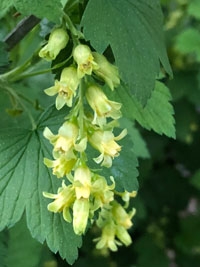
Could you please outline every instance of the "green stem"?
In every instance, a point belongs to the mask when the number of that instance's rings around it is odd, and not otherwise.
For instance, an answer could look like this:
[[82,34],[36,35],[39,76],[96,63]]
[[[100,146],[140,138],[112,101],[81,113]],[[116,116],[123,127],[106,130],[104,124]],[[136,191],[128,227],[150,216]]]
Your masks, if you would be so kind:
[[30,77],[38,75],[41,75],[49,72],[53,72],[51,71],[59,68],[66,64],[71,58],[72,56],[71,54],[69,58],[68,58],[64,61],[60,63],[55,65],[54,67],[38,71],[35,72],[25,73],[17,77],[16,78],[16,79],[11,80],[14,81],[15,81]]
[[19,80],[19,75],[29,68],[30,67],[32,66],[33,59],[35,58],[38,53],[39,50],[37,50],[30,58],[21,65],[4,74],[0,75],[0,80],[6,82],[4,81],[8,81],[10,82]]
[[[82,79],[79,86],[79,96],[78,107],[78,116],[79,134],[80,140],[82,140],[86,137],[85,122],[84,104],[84,82]],[[84,164],[87,158],[85,152],[85,151],[81,152],[80,153],[80,161]]]
[[65,12],[63,15],[63,17],[66,23],[68,28],[70,31],[72,35],[73,40],[76,45],[80,43],[79,42],[78,39],[83,38],[83,34],[79,31],[76,28],[70,18]]
[[83,80],[81,80],[79,88],[79,105],[78,103],[79,109],[79,114],[78,119],[80,130],[80,137],[81,139],[85,137],[84,122],[84,112],[83,97]]

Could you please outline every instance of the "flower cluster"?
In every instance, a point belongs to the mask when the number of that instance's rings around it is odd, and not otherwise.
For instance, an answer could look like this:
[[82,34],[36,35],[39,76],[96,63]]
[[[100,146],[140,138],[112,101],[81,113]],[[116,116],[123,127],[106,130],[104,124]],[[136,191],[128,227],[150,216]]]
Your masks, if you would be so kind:
[[[122,116],[121,109],[122,104],[108,99],[104,89],[100,84],[105,83],[112,90],[120,84],[120,80],[117,67],[110,63],[104,56],[92,51],[89,46],[82,44],[74,45],[72,53],[73,62],[68,66],[63,68],[60,74],[60,78],[55,80],[55,84],[51,87],[46,89],[45,93],[50,96],[56,95],[55,104],[58,111],[66,105],[70,108],[70,112],[59,129],[57,134],[53,134],[50,129],[46,127],[44,131],[44,137],[49,140],[53,148],[52,153],[53,159],[44,158],[44,162],[48,168],[52,168],[52,173],[58,178],[63,179],[62,184],[55,195],[44,191],[43,196],[54,200],[48,206],[48,210],[55,213],[61,212],[65,221],[73,224],[74,232],[78,235],[84,234],[89,224],[92,225],[96,219],[96,224],[102,231],[102,236],[96,239],[97,243],[96,247],[100,249],[107,248],[116,251],[118,245],[125,244],[127,247],[131,242],[131,238],[127,231],[132,225],[131,220],[135,212],[134,210],[127,212],[128,205],[130,197],[134,197],[136,193],[125,192],[121,193],[115,191],[115,178],[111,176],[107,178],[99,174],[99,167],[96,169],[89,168],[90,160],[88,157],[88,145],[101,154],[93,159],[96,164],[108,168],[112,167],[112,163],[115,158],[119,156],[122,148],[118,143],[127,133],[126,128],[117,136],[114,134],[115,128],[118,124],[118,119]],[[48,44],[40,50],[39,56],[52,61],[67,44],[68,40],[68,34],[62,29],[55,29],[50,35]],[[124,207],[116,201],[116,195],[122,199],[125,203]]]
[[71,213],[72,211],[73,217],[73,224],[74,232],[78,235],[82,235],[85,231],[88,223],[88,219],[92,221],[93,217],[95,211],[114,200],[114,195],[113,190],[115,186],[114,180],[112,185],[107,185],[107,182],[104,177],[90,171],[90,169],[85,165],[80,165],[74,170],[74,175],[70,174],[67,177],[71,184],[67,186],[63,180],[61,189],[60,187],[57,194],[52,194],[44,192],[44,196],[49,198],[56,199],[48,205],[48,209],[53,212],[63,212],[63,218],[68,222],[72,222],[72,218]]
[[123,244],[126,246],[130,245],[132,241],[130,236],[127,230],[128,229],[132,226],[132,222],[131,220],[135,213],[135,209],[133,209],[128,213],[122,205],[115,201],[112,201],[109,205],[105,205],[97,221],[97,226],[102,229],[102,236],[94,240],[98,243],[97,244],[96,247],[99,249],[108,248],[113,251],[117,251],[117,245],[119,245]]

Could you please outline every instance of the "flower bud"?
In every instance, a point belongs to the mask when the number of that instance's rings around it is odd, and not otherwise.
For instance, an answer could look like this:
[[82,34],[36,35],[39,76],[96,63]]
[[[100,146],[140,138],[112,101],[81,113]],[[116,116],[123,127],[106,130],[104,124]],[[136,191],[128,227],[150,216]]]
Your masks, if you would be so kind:
[[97,86],[93,85],[88,88],[86,92],[86,97],[89,104],[93,110],[94,112],[94,118],[92,123],[95,124],[100,124],[100,126],[105,123],[105,118],[110,117],[114,119],[118,119],[121,117],[121,113],[120,109],[121,107],[121,103],[116,102],[108,100],[108,99],[101,89]]
[[48,61],[54,60],[60,52],[67,44],[69,40],[69,37],[67,33],[64,29],[60,28],[57,28],[52,31],[49,37],[48,43],[40,50],[39,55],[41,57],[47,60]]
[[77,199],[83,198],[88,199],[90,195],[91,181],[91,174],[89,168],[86,166],[80,166],[75,170],[74,177],[74,183],[76,195]]
[[120,83],[119,73],[118,72],[118,68],[109,62],[108,61],[105,56],[102,55],[96,52],[93,52],[92,54],[96,63],[98,64],[99,68],[95,70],[94,69],[94,73],[105,81],[112,91],[113,89],[114,91],[114,87],[117,87]]
[[58,94],[58,96],[56,98],[56,107],[59,111],[65,104],[70,107],[72,106],[73,97],[77,94],[76,93],[80,80],[78,78],[76,69],[73,67],[69,67],[63,69],[61,74],[60,81],[56,80],[55,83],[55,85],[47,89],[45,89],[45,93],[50,96],[52,96],[56,94]]
[[117,238],[126,246],[129,246],[132,242],[131,238],[129,234],[126,229],[122,226],[117,226],[116,229],[116,234]]
[[132,214],[128,214],[124,208],[119,204],[116,202],[114,202],[113,205],[112,214],[113,212],[113,217],[114,217],[117,224],[117,225],[121,225],[122,226],[126,229],[129,229],[132,225],[133,224],[131,220],[132,216]]
[[89,214],[89,209],[90,205],[89,204],[89,200],[84,198],[79,198],[81,199],[76,199],[73,206],[73,226],[75,234],[80,235],[84,233],[87,225]]
[[76,46],[73,52],[73,55],[74,59],[78,65],[77,74],[78,72],[78,77],[80,78],[84,77],[85,74],[91,75],[93,70],[93,69],[97,69],[98,67],[97,63],[94,60],[94,58],[90,49],[87,45],[83,45],[81,44],[77,46]]

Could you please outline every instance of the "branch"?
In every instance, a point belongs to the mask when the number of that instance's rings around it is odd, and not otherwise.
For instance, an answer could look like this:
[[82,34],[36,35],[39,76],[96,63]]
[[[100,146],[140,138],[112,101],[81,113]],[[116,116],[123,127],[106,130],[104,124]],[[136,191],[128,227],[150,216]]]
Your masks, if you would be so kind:
[[40,22],[40,19],[34,16],[35,15],[31,15],[25,18],[17,24],[17,25],[4,39],[4,41],[7,45],[7,50],[9,51],[23,39],[27,34],[29,32]]

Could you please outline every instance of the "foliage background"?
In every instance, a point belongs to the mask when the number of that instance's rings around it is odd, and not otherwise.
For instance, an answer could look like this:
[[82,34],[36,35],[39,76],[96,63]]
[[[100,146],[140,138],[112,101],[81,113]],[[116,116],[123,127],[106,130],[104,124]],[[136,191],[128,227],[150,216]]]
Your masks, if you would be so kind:
[[[199,207],[200,189],[200,176],[199,153],[200,141],[199,137],[200,127],[200,10],[200,4],[198,0],[161,0],[165,20],[164,25],[165,37],[168,54],[173,73],[173,79],[166,77],[161,77],[162,81],[168,86],[172,95],[176,124],[176,140],[146,130],[151,128],[143,122],[142,127],[139,119],[136,118],[135,127],[130,126],[132,135],[136,141],[133,147],[135,153],[139,158],[139,193],[133,204],[137,209],[137,214],[134,218],[134,226],[131,231],[133,243],[129,248],[121,247],[118,252],[105,255],[95,250],[92,240],[96,234],[93,228],[83,239],[83,245],[79,252],[79,259],[72,265],[78,267],[90,266],[127,267],[163,267],[167,266],[198,267],[200,260],[200,211]],[[12,228],[2,231],[0,235],[0,266],[42,267],[71,266],[57,254],[52,254],[46,244],[42,245],[33,239],[26,227],[25,218],[24,217]],[[9,59],[4,52],[0,54],[1,66],[1,72],[7,69],[11,61],[19,63],[24,61],[42,41],[52,25],[45,19],[41,24],[42,28],[36,27],[34,34],[26,37],[20,44],[12,50]],[[51,85],[53,80],[51,75],[46,74],[25,79],[22,83],[16,83],[15,88],[19,94],[26,94],[27,87],[29,91],[28,97],[35,100],[32,111],[37,118],[42,110],[51,104],[51,100],[44,98],[42,89]],[[9,100],[6,93],[1,91],[0,96],[1,116],[1,124],[10,127],[9,123],[23,127],[27,122],[19,104]],[[40,155],[38,145],[38,136],[32,136],[28,131],[25,133],[15,132],[17,140],[12,140],[14,144],[22,142],[23,147],[31,140],[30,147],[25,154],[21,151],[19,157],[36,158]],[[4,16],[4,9],[1,13],[1,22],[0,36],[2,40],[9,33],[21,18],[9,18],[14,11],[11,9],[8,16]],[[58,117],[56,122],[51,120],[53,112],[50,108],[40,120],[41,129],[46,122],[53,127],[60,121]],[[63,255],[68,253],[73,242],[70,241],[68,235],[58,242],[68,243],[64,248]],[[19,188],[13,188],[9,193],[10,198],[15,190],[20,190],[21,186],[28,187],[24,181],[17,176],[19,172],[15,174],[15,179],[20,179]],[[13,154],[9,151],[1,160],[1,166],[16,154],[14,149]],[[34,216],[38,211],[39,204],[35,202],[35,211],[34,205],[29,207],[29,216]],[[52,229],[48,229],[40,241],[46,239],[53,246],[50,234]],[[140,99],[143,103],[149,94],[148,89],[143,87],[144,95]],[[36,68],[44,69],[50,66],[46,63],[39,63]],[[31,169],[36,160],[27,162],[27,170]],[[142,77],[152,76],[141,67]],[[19,10],[23,13],[23,4],[20,8],[20,1],[14,1]],[[39,230],[35,229],[31,235],[39,237]],[[10,141],[10,131],[2,137]],[[135,77],[138,84],[142,87],[141,77]],[[41,164],[38,168],[42,174],[46,175]],[[42,144],[46,153],[50,153],[46,144]],[[5,213],[0,225],[6,225]],[[16,116],[10,121],[10,115],[16,115],[20,113],[22,117]],[[126,126],[130,123],[129,118],[123,122]],[[76,240],[75,247],[80,246],[80,240]],[[145,55],[145,63],[152,57]],[[74,14],[74,20],[79,20],[78,15]],[[103,51],[103,42],[98,49]],[[36,150],[37,154],[33,153],[32,145]],[[23,195],[19,205],[23,205]],[[128,109],[125,114],[131,115]],[[29,228],[31,223],[35,219],[30,219]],[[39,126],[37,134],[41,134]],[[106,29],[101,29],[104,35]],[[11,214],[6,216],[11,220]],[[91,38],[85,31],[86,37]],[[41,180],[40,187],[44,188]],[[0,49],[4,49],[0,42]],[[45,220],[41,232],[46,224]],[[34,172],[31,177],[34,181]],[[1,201],[1,214],[3,205]],[[59,114],[61,119],[64,114]],[[47,17],[51,20],[56,18]],[[152,20],[151,23],[158,23]]]

